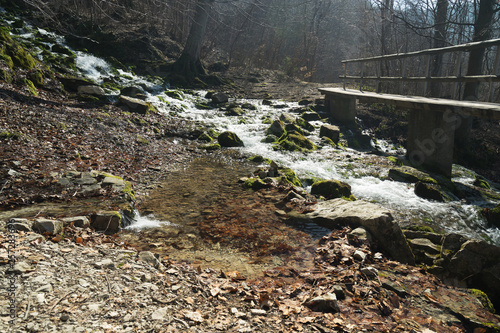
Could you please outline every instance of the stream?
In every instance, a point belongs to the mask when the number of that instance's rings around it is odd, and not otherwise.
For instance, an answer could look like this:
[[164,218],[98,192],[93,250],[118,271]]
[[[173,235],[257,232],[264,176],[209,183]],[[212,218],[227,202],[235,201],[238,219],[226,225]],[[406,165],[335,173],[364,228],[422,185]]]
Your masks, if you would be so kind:
[[[280,165],[293,169],[301,180],[308,179],[338,179],[351,185],[353,194],[358,198],[379,204],[394,211],[394,215],[401,225],[406,226],[417,224],[429,225],[439,231],[460,233],[472,238],[481,238],[500,246],[500,230],[496,228],[488,228],[484,219],[478,213],[479,208],[493,205],[495,201],[479,200],[457,200],[446,203],[432,202],[418,197],[414,192],[414,185],[390,180],[384,180],[391,166],[386,157],[373,154],[373,149],[364,151],[348,148],[336,148],[322,144],[319,135],[321,120],[310,122],[316,129],[307,137],[321,148],[309,153],[283,151],[273,149],[273,143],[263,143],[269,123],[268,119],[277,119],[282,113],[289,113],[297,117],[298,104],[279,100],[272,100],[272,105],[268,105],[261,100],[238,100],[230,99],[230,103],[242,104],[247,103],[255,106],[255,110],[246,110],[243,116],[228,116],[224,108],[205,109],[198,106],[210,102],[204,97],[207,91],[178,91],[176,95],[165,91],[175,89],[121,70],[113,72],[112,67],[102,59],[83,52],[76,52],[77,56],[76,64],[82,74],[98,82],[110,79],[123,86],[140,86],[146,89],[147,101],[155,105],[159,111],[170,117],[179,117],[203,124],[218,132],[229,131],[235,132],[244,143],[244,147],[230,149],[244,156],[260,155],[275,161]],[[180,213],[168,214],[164,212],[149,211],[138,218],[136,222],[130,229],[140,232],[150,227],[170,227],[179,223],[189,225],[190,221],[180,221],[187,218]],[[221,177],[216,181],[219,185],[227,181],[234,182],[239,177],[246,176],[256,165],[237,168],[223,158],[218,162],[213,160],[204,162],[207,175]],[[201,215],[199,207],[210,206],[210,197],[199,184],[187,192],[182,191],[184,196],[176,205],[182,205],[186,211],[194,210],[187,215],[195,219]],[[475,173],[460,166],[453,165],[453,181],[470,187],[474,179]],[[383,146],[393,154],[405,155],[401,148],[392,147],[381,139],[376,143]],[[185,175],[187,182],[195,177],[197,173]],[[108,91],[110,98],[116,98],[116,92]],[[22,38],[31,38],[33,34],[23,33]],[[349,139],[349,131],[344,133],[344,139]],[[58,36],[57,41],[64,44],[64,40]],[[209,153],[215,156],[225,155],[218,153]],[[198,197],[204,192],[204,201]],[[41,28],[39,33],[48,33]],[[229,172],[232,168],[238,175]],[[307,192],[311,187],[305,186]]]

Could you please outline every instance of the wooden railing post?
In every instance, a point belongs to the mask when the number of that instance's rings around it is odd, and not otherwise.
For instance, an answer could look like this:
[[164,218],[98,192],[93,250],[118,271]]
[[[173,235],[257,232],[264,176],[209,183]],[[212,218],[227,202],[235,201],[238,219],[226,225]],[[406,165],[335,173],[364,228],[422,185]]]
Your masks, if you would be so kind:
[[[497,47],[496,54],[493,67],[493,75],[499,75],[498,71],[500,59],[500,45],[498,46]],[[489,102],[493,102],[494,92],[494,86],[493,81],[494,80],[490,79],[489,94]]]
[[[462,56],[462,51],[458,51],[457,58],[456,66],[455,71],[455,76],[457,79],[461,77]],[[460,90],[459,87],[460,87],[458,79],[457,81],[455,81],[453,88],[453,95],[454,99],[458,99]]]

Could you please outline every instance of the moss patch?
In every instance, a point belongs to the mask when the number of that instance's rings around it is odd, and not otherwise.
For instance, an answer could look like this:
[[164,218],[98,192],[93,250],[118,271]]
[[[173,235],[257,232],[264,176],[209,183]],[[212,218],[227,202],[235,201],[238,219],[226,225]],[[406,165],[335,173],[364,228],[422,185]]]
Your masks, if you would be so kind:
[[490,312],[494,314],[496,312],[495,311],[494,307],[486,293],[478,289],[469,289],[469,293],[477,297],[477,298],[483,306],[486,309]]

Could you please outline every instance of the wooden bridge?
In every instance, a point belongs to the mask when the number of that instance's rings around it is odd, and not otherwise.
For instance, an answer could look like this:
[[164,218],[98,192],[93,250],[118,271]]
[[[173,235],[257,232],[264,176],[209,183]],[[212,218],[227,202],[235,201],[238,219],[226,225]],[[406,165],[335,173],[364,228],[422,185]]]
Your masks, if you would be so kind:
[[[500,38],[488,41],[472,43],[436,49],[431,49],[414,52],[348,60],[343,60],[344,70],[344,83],[343,88],[319,88],[320,92],[325,95],[326,104],[332,117],[342,123],[351,123],[355,121],[357,100],[361,103],[381,103],[394,106],[398,109],[410,110],[408,125],[407,158],[415,165],[439,172],[447,176],[451,176],[455,137],[456,131],[464,121],[471,117],[500,121],[500,103],[458,100],[460,93],[460,85],[465,82],[480,82],[489,85],[488,95],[491,102],[494,96],[494,83],[500,81],[498,70],[500,59]],[[496,46],[496,54],[492,63],[492,74],[486,75],[461,76],[462,63],[462,54],[478,48],[488,48]],[[431,76],[432,59],[436,55],[455,52],[456,69],[454,76]],[[454,84],[451,88],[454,99],[424,97],[429,95],[431,84],[439,82]],[[407,59],[426,58],[426,76],[407,75]],[[394,60],[399,63],[399,76],[381,76],[383,62]],[[423,96],[404,95],[405,83],[418,83],[423,84]],[[382,83],[393,86],[399,84],[399,94],[380,93]],[[360,75],[348,75],[348,64],[361,64]],[[376,81],[376,92],[364,91],[365,81]],[[346,89],[346,80],[353,80],[359,82],[359,89]],[[365,75],[368,69],[376,69],[376,75]]]

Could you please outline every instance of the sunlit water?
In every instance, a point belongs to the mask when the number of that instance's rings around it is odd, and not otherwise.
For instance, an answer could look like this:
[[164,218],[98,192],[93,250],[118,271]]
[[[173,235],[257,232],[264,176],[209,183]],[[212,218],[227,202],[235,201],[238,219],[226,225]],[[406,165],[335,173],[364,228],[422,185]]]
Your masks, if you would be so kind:
[[[464,234],[471,237],[488,239],[500,246],[500,231],[495,228],[487,228],[485,221],[477,213],[479,207],[455,201],[448,203],[430,202],[415,195],[412,185],[388,180],[384,180],[371,176],[362,176],[366,171],[366,164],[356,163],[356,159],[367,159],[367,154],[348,149],[344,151],[327,147],[308,154],[277,151],[272,148],[272,144],[262,143],[269,125],[262,122],[265,117],[277,118],[283,113],[299,106],[295,103],[285,103],[281,101],[274,101],[275,104],[286,104],[285,108],[276,109],[272,106],[263,105],[261,100],[239,100],[234,102],[249,102],[257,107],[256,111],[248,110],[243,117],[228,117],[222,109],[196,109],[196,103],[208,101],[204,99],[205,91],[198,91],[195,95],[183,94],[183,100],[174,99],[162,92],[166,87],[121,70],[119,80],[122,85],[139,85],[148,88],[148,101],[156,105],[160,111],[166,114],[202,122],[219,131],[229,130],[235,132],[244,142],[244,148],[236,148],[249,155],[256,154],[269,158],[284,166],[292,168],[299,177],[306,178],[315,177],[323,179],[338,179],[351,184],[353,194],[359,199],[375,202],[394,211],[394,215],[402,222],[430,221],[447,232],[455,232]],[[77,66],[80,72],[98,82],[113,76],[110,65],[100,58],[81,52],[77,52]],[[134,230],[157,226],[163,222],[148,218],[141,217],[129,228]],[[321,122],[312,122],[317,127],[309,138],[316,143],[320,142],[318,135]],[[469,185],[473,182],[473,177],[461,176],[453,180]],[[349,164],[347,169],[345,160],[347,155],[356,157]],[[479,201],[478,205],[483,205],[488,203]]]

